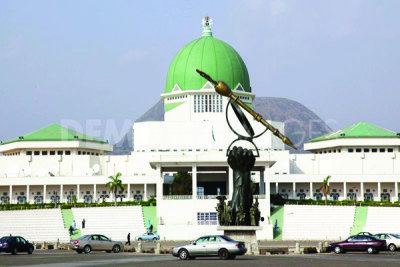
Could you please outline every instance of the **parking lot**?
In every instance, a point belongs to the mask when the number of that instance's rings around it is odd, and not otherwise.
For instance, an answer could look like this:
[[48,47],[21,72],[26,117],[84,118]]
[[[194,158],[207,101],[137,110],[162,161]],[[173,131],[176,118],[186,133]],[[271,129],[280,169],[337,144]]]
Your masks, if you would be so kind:
[[174,266],[211,266],[217,264],[221,266],[242,266],[246,264],[251,264],[251,266],[350,266],[396,266],[400,266],[400,252],[382,252],[376,255],[371,255],[364,253],[350,253],[337,255],[332,253],[328,254],[290,255],[256,256],[241,256],[234,260],[222,261],[217,258],[201,258],[191,261],[182,261],[169,255],[139,254],[141,253],[127,253],[109,254],[101,252],[93,252],[89,254],[78,254],[72,251],[56,250],[37,250],[31,255],[23,254],[13,255],[0,253],[0,266],[53,266],[58,267],[65,266],[69,267],[84,266],[133,266],[151,266],[162,265],[163,267]]

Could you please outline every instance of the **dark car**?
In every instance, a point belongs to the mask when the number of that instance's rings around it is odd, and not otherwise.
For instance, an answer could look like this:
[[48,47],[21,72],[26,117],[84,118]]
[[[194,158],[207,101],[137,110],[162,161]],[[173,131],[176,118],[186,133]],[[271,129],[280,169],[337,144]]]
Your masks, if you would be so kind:
[[18,236],[5,236],[0,239],[0,252],[12,253],[14,255],[18,253],[19,252],[27,252],[28,254],[32,254],[34,250],[34,248],[33,244],[29,242],[22,237]]
[[379,253],[379,252],[387,249],[386,241],[377,238],[372,236],[364,235],[354,235],[343,241],[329,244],[328,251],[333,251],[338,254],[343,253],[350,251],[365,251],[370,254],[375,253]]

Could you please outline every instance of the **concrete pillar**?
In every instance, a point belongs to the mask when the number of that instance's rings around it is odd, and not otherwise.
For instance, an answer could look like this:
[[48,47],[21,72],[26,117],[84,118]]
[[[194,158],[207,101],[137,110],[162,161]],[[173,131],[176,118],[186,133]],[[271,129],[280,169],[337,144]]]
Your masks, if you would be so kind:
[[77,195],[76,196],[77,202],[80,202],[80,186],[81,185],[77,184]]
[[265,195],[265,188],[264,175],[265,171],[260,171],[260,177],[259,190],[259,194],[261,195]]
[[144,186],[144,200],[147,201],[148,200],[147,193],[147,183],[145,183]]
[[345,182],[343,182],[343,188],[344,200],[348,199],[347,198],[347,183]]
[[192,166],[192,198],[193,200],[197,200],[197,166],[198,165],[194,164]]
[[394,200],[392,201],[398,201],[399,197],[398,199],[398,184],[399,183],[395,182],[395,187],[393,188],[395,188],[394,192],[395,190],[395,195],[392,199]]
[[9,192],[9,199],[10,197],[9,203],[12,204],[13,202],[13,196],[12,192],[13,194],[13,189],[12,185],[10,185]]
[[277,181],[275,184],[275,191],[276,193],[274,194],[279,194],[279,190],[278,183]]
[[380,197],[381,193],[381,184],[379,181],[378,184],[377,197],[376,201],[381,201],[381,195]]
[[47,187],[45,184],[43,187],[44,194],[43,192],[43,203],[47,203]]
[[159,242],[157,242],[156,247],[155,254],[161,254],[161,243]]
[[360,184],[360,194],[361,194],[359,199],[360,201],[364,201],[364,184],[362,181]]
[[156,189],[157,202],[162,200],[163,194],[163,181],[162,170],[160,164],[159,166],[158,164],[156,169],[158,178],[157,180]]
[[93,186],[94,195],[93,193],[94,201],[97,202],[97,186],[95,183]]
[[29,203],[30,203],[30,185],[27,185],[26,188],[26,202]]
[[127,200],[130,201],[131,199],[131,186],[129,182],[127,185]]
[[228,198],[229,200],[232,199],[233,189],[233,171],[230,167],[228,168],[229,172],[228,170],[229,176],[229,190],[228,194],[229,196]]
[[293,182],[292,191],[293,189],[293,199],[296,199],[296,184],[297,183]]
[[314,199],[313,188],[313,184],[314,183],[310,182],[310,198],[313,199]]

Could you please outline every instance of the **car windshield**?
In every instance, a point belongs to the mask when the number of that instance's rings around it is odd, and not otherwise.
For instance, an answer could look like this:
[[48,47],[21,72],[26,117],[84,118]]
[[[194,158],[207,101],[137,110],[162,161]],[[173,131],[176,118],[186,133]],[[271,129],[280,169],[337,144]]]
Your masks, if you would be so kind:
[[5,242],[9,241],[9,237],[2,237],[1,239],[0,237],[0,242]]
[[91,235],[86,235],[79,237],[78,240],[82,240],[90,236]]
[[400,234],[391,234],[392,236],[398,239],[400,239]]
[[219,236],[226,241],[236,241],[226,236]]

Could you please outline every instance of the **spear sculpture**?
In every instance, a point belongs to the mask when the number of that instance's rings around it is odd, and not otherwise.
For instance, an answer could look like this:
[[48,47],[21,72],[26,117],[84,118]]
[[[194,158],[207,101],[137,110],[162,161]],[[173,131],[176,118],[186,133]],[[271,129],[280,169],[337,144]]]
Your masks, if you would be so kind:
[[275,128],[263,119],[263,117],[259,114],[255,112],[249,107],[245,104],[235,95],[234,95],[229,87],[226,83],[222,81],[218,81],[218,82],[212,79],[209,75],[202,71],[198,69],[195,70],[204,78],[214,85],[215,91],[219,94],[223,96],[227,97],[233,100],[251,115],[253,116],[255,120],[261,123],[267,128],[276,136],[282,140],[285,144],[297,150],[296,146],[292,143],[290,139],[279,132],[279,130]]

